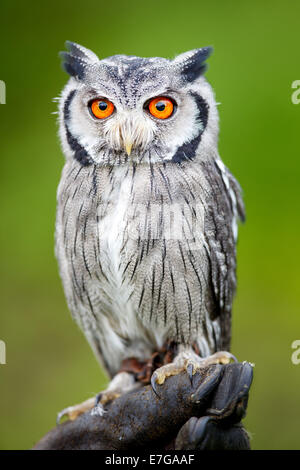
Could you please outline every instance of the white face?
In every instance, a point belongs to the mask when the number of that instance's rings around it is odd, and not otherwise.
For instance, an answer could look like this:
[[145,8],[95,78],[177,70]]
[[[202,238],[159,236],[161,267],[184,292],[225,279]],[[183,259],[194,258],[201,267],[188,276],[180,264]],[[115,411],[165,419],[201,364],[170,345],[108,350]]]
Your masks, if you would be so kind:
[[[199,63],[195,59],[200,50],[190,52],[177,57],[174,61],[158,58],[144,59],[136,57],[116,56],[100,61],[94,54],[79,46],[72,44],[70,53],[64,53],[65,67],[72,76],[65,88],[60,99],[60,134],[65,152],[68,157],[99,164],[119,164],[131,159],[137,162],[175,161],[179,162],[185,159],[192,159],[206,148],[209,149],[217,144],[218,119],[214,97],[211,87],[199,73],[199,67],[203,67],[203,60]],[[85,63],[82,57],[84,53]]]

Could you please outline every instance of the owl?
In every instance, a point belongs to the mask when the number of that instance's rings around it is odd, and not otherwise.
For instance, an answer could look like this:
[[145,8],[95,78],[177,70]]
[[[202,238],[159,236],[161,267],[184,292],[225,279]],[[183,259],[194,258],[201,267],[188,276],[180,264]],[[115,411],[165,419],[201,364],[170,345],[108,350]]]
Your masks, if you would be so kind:
[[[184,370],[192,377],[197,369],[210,363],[230,361],[231,310],[236,284],[236,256],[237,222],[245,216],[240,186],[220,158],[218,151],[218,112],[213,90],[205,78],[206,62],[212,48],[205,47],[180,54],[172,60],[156,57],[151,58],[117,55],[100,60],[93,52],[75,43],[67,42],[68,52],[61,53],[65,71],[71,76],[59,98],[59,133],[65,160],[57,194],[56,253],[67,302],[72,315],[86,337],[96,356],[111,378],[108,388],[98,399],[102,405],[115,397],[144,383],[151,382],[154,392],[159,393],[159,386],[169,376]],[[93,406],[96,400],[92,399],[62,411],[72,418]]]

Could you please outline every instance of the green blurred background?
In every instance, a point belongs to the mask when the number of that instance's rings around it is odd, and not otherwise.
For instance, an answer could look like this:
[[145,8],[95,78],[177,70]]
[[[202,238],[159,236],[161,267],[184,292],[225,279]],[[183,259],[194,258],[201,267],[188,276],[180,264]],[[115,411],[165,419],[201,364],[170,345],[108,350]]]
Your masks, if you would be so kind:
[[2,0],[0,42],[1,52],[0,77],[7,85],[7,105],[0,105],[0,156],[1,246],[0,293],[1,304],[0,337],[7,345],[7,365],[0,365],[0,449],[29,448],[55,424],[56,412],[66,406],[83,400],[100,391],[107,381],[81,333],[71,319],[64,298],[53,249],[56,189],[63,164],[63,158],[58,141],[54,98],[68,79],[61,69],[58,54],[67,39],[81,43],[103,57],[117,53],[171,57],[186,50],[212,44],[215,51],[209,62],[208,78],[216,92],[221,120],[220,153],[243,187],[247,211],[247,223],[240,228],[238,255],[238,292],[234,306],[232,351],[241,360],[255,362],[255,379],[250,398],[246,425],[252,436],[252,446],[256,449],[300,449],[300,367],[291,363],[291,343],[300,337],[299,294],[299,179],[300,175],[299,150],[300,107],[291,103],[291,83],[300,78],[300,50],[299,45],[300,3],[290,1],[177,1],[80,1],[52,0],[50,4]]

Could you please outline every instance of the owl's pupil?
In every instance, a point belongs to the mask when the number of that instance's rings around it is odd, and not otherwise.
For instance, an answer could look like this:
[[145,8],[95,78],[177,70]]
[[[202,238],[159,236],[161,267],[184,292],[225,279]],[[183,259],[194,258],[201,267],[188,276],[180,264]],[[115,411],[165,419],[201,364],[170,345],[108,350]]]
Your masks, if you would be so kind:
[[98,104],[100,110],[103,111],[105,111],[106,110],[108,105],[107,104],[105,101],[103,101],[99,102],[99,106]]
[[163,102],[158,102],[156,105],[156,109],[161,112],[164,111],[166,106],[165,105]]

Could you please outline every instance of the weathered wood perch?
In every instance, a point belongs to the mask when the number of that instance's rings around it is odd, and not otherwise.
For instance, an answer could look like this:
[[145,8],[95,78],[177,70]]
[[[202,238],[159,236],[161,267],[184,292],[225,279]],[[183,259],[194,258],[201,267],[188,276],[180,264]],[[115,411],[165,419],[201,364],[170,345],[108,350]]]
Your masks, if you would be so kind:
[[250,449],[249,437],[240,422],[246,411],[249,390],[253,375],[253,368],[249,362],[224,365],[214,365],[194,374],[192,384],[186,372],[170,377],[159,388],[160,397],[156,396],[150,386],[144,386],[137,391],[121,396],[106,406],[106,413],[101,417],[92,415],[89,411],[73,421],[68,421],[58,426],[45,435],[35,446],[35,450],[65,450],[69,449],[118,450],[142,449],[146,450],[157,449]]

